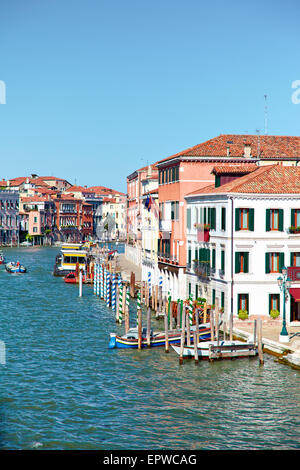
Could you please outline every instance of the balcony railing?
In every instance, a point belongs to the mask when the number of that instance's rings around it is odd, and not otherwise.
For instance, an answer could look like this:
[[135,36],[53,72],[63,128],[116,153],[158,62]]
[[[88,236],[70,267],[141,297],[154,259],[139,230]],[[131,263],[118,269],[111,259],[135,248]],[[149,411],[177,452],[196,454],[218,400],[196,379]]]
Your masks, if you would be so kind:
[[194,271],[199,277],[208,279],[210,277],[211,273],[210,265],[209,262],[195,261],[193,263],[193,267]]
[[179,262],[178,258],[174,256],[167,253],[158,252],[158,257],[159,261],[161,261],[177,265],[179,264]]

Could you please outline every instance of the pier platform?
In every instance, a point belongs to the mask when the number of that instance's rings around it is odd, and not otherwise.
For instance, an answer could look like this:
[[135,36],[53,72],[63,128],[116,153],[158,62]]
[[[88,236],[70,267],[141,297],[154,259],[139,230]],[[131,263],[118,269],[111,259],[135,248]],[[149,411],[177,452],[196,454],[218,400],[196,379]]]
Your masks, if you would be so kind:
[[[281,321],[263,320],[262,325],[262,341],[264,345],[264,351],[265,351],[278,357],[280,361],[298,369],[300,369],[300,322],[299,322],[286,326],[290,337],[299,332],[299,336],[295,336],[286,343],[282,343],[279,341],[279,337],[282,327]],[[248,320],[244,321],[240,320],[235,320],[233,327],[233,333],[236,337],[247,340],[251,340],[253,337],[253,324],[254,320]]]
[[122,272],[122,276],[124,280],[130,282],[131,271],[135,274],[135,279],[136,283],[141,281],[141,276],[142,272],[141,268],[130,261],[125,257],[125,253],[124,255],[123,253],[118,255],[118,269]]

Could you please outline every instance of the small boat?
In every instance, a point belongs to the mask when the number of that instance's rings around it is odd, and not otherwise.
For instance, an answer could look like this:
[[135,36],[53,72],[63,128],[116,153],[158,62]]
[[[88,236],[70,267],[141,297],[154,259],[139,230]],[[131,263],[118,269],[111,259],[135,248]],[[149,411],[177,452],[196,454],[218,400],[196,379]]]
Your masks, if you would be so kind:
[[[74,284],[78,284],[79,282],[79,275],[76,275],[76,272],[69,272],[64,278],[64,282],[67,283]],[[83,274],[82,279],[83,283],[86,283],[86,279],[84,275]]]
[[5,265],[5,267],[6,271],[12,273],[26,273],[27,271],[25,267],[18,262],[10,262]]
[[5,264],[5,257],[3,252],[1,249],[0,254],[0,265],[3,264]]
[[[109,349],[118,348],[138,348],[138,328],[131,328],[125,335],[119,336],[114,333],[110,333]],[[154,332],[151,328],[150,333],[150,347],[165,346],[165,332]],[[211,332],[209,324],[204,324],[199,326],[199,341],[205,341],[211,338]],[[181,342],[181,330],[170,330],[168,333],[168,343],[172,345]],[[142,332],[142,347],[147,347],[147,329],[143,327]],[[195,327],[191,327],[191,332],[192,332]],[[193,337],[191,335],[191,341],[193,341]]]
[[[227,351],[231,351],[231,355],[225,356],[223,358],[241,357],[245,357],[245,352],[249,350],[249,345],[248,343],[236,340],[231,341],[229,340],[223,340],[218,342],[216,341],[209,341],[199,342],[197,347],[198,351],[198,359],[209,359],[209,345],[220,346],[220,354],[222,354],[222,346],[225,346]],[[183,351],[183,357],[191,358],[194,357],[194,346],[189,346],[185,345]],[[172,347],[179,356],[180,354],[180,346],[172,345]],[[257,355],[257,348],[256,353]]]

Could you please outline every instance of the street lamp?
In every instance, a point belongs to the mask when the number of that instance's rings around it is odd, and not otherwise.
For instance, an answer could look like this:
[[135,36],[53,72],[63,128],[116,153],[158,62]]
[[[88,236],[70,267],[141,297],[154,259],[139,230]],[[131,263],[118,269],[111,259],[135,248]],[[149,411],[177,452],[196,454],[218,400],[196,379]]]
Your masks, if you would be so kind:
[[282,329],[279,337],[279,341],[284,343],[288,343],[289,341],[289,336],[286,327],[286,302],[288,298],[289,288],[290,290],[291,284],[291,279],[287,277],[287,268],[283,266],[282,271],[282,278],[280,275],[277,279],[278,285],[280,289],[283,293],[283,318]]

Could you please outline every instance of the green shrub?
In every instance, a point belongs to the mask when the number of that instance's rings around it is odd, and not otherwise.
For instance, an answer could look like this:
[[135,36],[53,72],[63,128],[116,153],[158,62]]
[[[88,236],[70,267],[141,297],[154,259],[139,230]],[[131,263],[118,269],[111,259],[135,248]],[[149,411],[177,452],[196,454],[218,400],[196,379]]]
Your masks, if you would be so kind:
[[246,310],[240,309],[238,313],[238,318],[242,320],[244,320],[248,319],[248,311]]
[[276,309],[272,309],[270,312],[270,314],[271,318],[276,319],[280,314],[280,312]]

